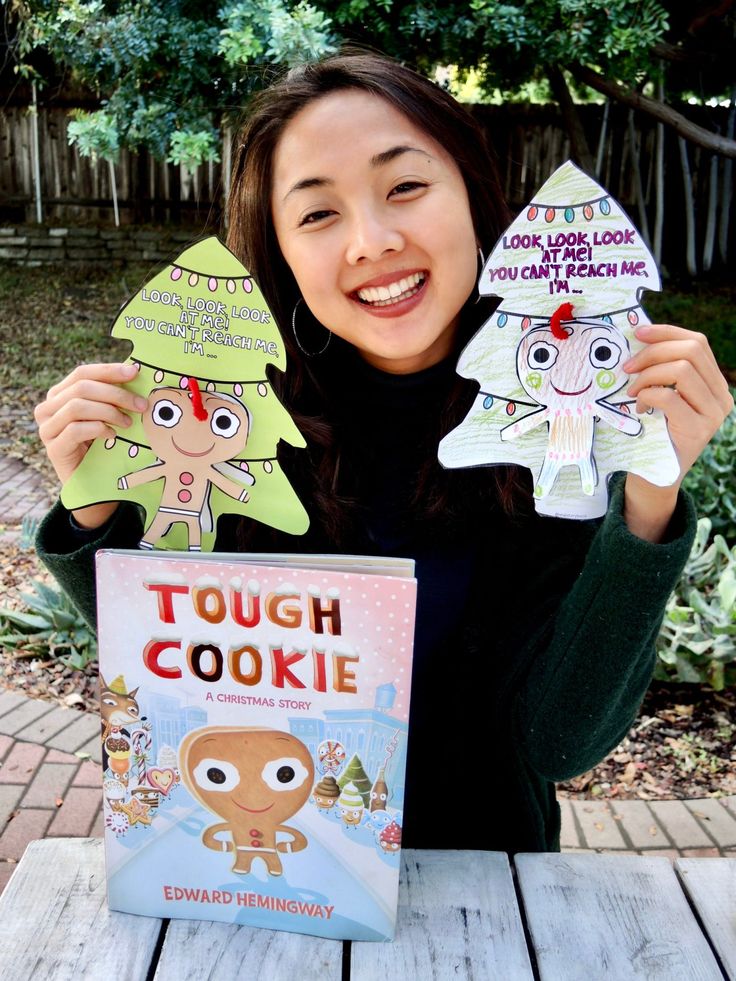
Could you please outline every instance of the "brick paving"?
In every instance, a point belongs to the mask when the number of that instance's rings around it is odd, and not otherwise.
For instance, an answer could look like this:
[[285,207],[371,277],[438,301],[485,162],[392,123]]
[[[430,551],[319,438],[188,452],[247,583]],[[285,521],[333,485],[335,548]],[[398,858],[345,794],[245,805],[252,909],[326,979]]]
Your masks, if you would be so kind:
[[16,458],[0,457],[0,524],[8,526],[20,525],[24,518],[42,518],[50,506],[50,498],[39,473]]
[[[58,836],[84,837],[102,835],[100,732],[98,716],[59,707],[54,703],[29,699],[20,693],[0,689],[0,894],[29,842],[39,837]],[[670,858],[723,856],[736,857],[736,795],[724,798],[683,801],[609,801],[561,800],[562,819],[561,846],[564,852],[591,851],[619,854],[629,852]],[[17,535],[24,517],[42,517],[50,504],[38,474],[20,461],[0,457],[0,525],[5,525],[2,536]]]
[[[42,837],[82,837],[102,835],[102,824],[99,720],[95,715],[60,708],[54,703],[30,699],[15,692],[0,690],[0,893],[30,840]],[[590,851],[619,854],[628,852],[667,857],[736,856],[736,795],[728,798],[681,801],[609,801],[561,800],[562,818],[561,847],[565,852]]]

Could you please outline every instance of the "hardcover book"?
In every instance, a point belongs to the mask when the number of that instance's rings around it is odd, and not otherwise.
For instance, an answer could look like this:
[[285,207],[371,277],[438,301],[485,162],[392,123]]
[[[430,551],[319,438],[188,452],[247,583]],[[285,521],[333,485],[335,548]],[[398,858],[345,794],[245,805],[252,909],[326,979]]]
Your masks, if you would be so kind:
[[411,560],[331,556],[236,555],[101,550],[97,562],[104,813],[108,898],[110,909],[158,917],[218,920],[340,939],[385,940],[393,936],[397,904],[416,588]]

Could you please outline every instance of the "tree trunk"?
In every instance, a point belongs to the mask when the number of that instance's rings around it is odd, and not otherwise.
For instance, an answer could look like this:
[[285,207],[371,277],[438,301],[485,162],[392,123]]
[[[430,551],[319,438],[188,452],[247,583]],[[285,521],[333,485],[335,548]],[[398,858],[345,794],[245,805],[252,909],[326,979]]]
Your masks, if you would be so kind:
[[32,95],[33,101],[30,113],[31,123],[32,171],[35,203],[36,221],[39,225],[43,223],[43,212],[41,190],[40,161],[40,151],[38,117],[37,90],[36,83],[32,82]]
[[222,179],[223,213],[223,227],[227,229],[228,223],[228,210],[232,172],[232,132],[230,126],[226,124],[223,128],[223,138],[222,171],[221,169]]
[[[665,134],[664,123],[658,122],[656,133],[655,182],[655,219],[654,228],[653,251],[656,263],[661,268],[664,208],[664,150]],[[664,84],[662,75],[658,84],[658,95],[660,103],[664,101]],[[659,65],[662,72],[663,66]]]
[[628,118],[628,128],[630,157],[634,178],[639,217],[639,224],[640,232],[647,246],[651,251],[651,240],[641,175],[640,159],[636,141],[636,133],[634,123],[634,111],[630,110]]
[[714,153],[711,157],[710,165],[708,207],[703,252],[703,272],[711,271],[715,241],[717,218],[718,174],[718,158]]
[[693,123],[672,107],[627,88],[619,83],[605,79],[597,73],[579,64],[572,64],[567,67],[575,78],[603,94],[632,108],[640,110],[663,122],[674,129],[682,137],[708,150],[730,158],[736,158],[736,140],[726,138]]
[[695,220],[692,179],[691,174],[686,141],[681,135],[678,139],[682,166],[685,201],[686,231],[686,260],[688,273],[693,277],[697,276],[697,268],[695,244]]
[[118,204],[117,188],[114,162],[110,159],[108,161],[111,192],[114,214],[116,228],[120,226],[120,218]]
[[[723,174],[719,223],[719,252],[722,263],[727,265],[730,211],[733,194],[733,163],[731,159],[725,159],[722,168]],[[733,139],[736,121],[736,86],[734,86],[731,93],[731,101],[726,134],[729,139]]]
[[572,156],[576,163],[589,175],[595,175],[595,165],[582,124],[563,73],[559,67],[555,65],[548,67],[547,73],[553,95],[561,110],[571,145]]
[[610,107],[610,100],[607,99],[605,103],[598,144],[595,168],[595,176],[598,181],[601,180],[607,133],[608,122]]

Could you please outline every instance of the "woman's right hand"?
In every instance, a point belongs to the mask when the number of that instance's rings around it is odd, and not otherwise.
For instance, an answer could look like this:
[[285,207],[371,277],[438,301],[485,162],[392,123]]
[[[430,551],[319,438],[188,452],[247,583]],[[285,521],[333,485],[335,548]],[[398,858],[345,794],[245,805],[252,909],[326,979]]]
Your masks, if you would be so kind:
[[[112,427],[128,428],[132,421],[128,413],[145,411],[147,400],[130,392],[120,386],[136,377],[137,365],[114,363],[77,366],[65,379],[50,389],[45,400],[36,407],[34,414],[46,452],[62,484],[66,482],[80,464],[93,440],[117,435]],[[107,502],[74,511],[75,520],[84,527],[95,528],[104,523],[116,509],[117,503]]]

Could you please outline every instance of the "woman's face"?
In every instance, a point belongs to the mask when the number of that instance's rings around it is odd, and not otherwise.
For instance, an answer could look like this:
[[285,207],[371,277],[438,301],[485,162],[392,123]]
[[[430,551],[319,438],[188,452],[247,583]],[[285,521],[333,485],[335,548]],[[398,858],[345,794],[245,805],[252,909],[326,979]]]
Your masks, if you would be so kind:
[[461,308],[476,285],[477,248],[465,185],[456,163],[439,144],[383,99],[357,90],[329,94],[309,104],[288,123],[275,151],[271,207],[278,241],[308,307],[320,323],[356,347],[370,364],[392,373],[415,372],[438,362],[451,351]]

